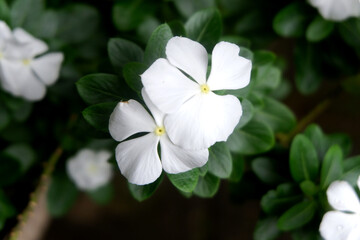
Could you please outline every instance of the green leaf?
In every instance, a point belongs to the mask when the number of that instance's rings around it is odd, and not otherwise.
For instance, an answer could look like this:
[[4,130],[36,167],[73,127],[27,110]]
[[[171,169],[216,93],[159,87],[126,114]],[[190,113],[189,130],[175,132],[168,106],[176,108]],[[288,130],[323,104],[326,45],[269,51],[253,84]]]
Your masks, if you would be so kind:
[[107,184],[105,185],[100,187],[96,189],[91,191],[87,191],[88,194],[91,198],[93,200],[97,203],[101,205],[104,205],[109,203],[112,199],[114,195],[114,188],[112,184]]
[[17,160],[17,159],[5,152],[0,152],[0,177],[1,175],[0,182],[0,187],[9,185],[17,181],[22,175],[22,169],[21,162]]
[[6,1],[7,0],[0,0],[0,20],[2,20],[8,23],[9,23],[10,17],[10,10],[8,5]]
[[242,47],[249,48],[250,48],[251,43],[249,39],[245,38],[235,35],[228,35],[226,36],[222,36],[220,39],[220,41],[224,41],[236,44],[237,45],[240,47],[240,53],[242,48]]
[[106,132],[108,132],[108,128],[110,116],[114,109],[117,104],[118,103],[111,102],[109,103],[102,103],[90,106],[85,109],[82,113],[86,121],[91,125],[97,129]]
[[64,173],[53,174],[47,195],[47,206],[50,214],[54,217],[60,217],[66,214],[75,202],[78,194],[78,191],[76,187],[72,182]]
[[249,100],[245,99],[244,98],[241,102],[243,112],[239,122],[236,127],[236,129],[242,128],[244,126],[253,118],[254,112],[254,108],[252,104]]
[[245,163],[244,158],[240,155],[233,155],[232,158],[232,171],[230,176],[228,180],[232,182],[239,182],[241,179],[243,175],[245,167]]
[[59,26],[57,34],[58,38],[67,43],[73,44],[86,42],[95,34],[99,24],[99,15],[97,9],[89,5],[81,4],[72,4],[65,8],[59,12]]
[[232,159],[229,148],[228,147],[225,142],[218,142],[210,148],[209,149],[208,171],[214,175],[220,178],[228,178],[230,175],[232,171]]
[[253,120],[246,124],[243,128],[235,130],[232,135],[228,138],[227,143],[229,147],[232,152],[237,153],[249,155],[262,153],[267,151],[272,148],[275,142],[274,135],[270,128],[266,124]]
[[207,174],[208,170],[208,161],[205,165],[197,169],[199,170],[199,175],[203,177]]
[[337,145],[333,145],[327,152],[323,161],[322,166],[321,172],[320,185],[322,189],[327,189],[327,188],[331,183],[332,182],[339,179],[342,175],[343,171],[343,154],[341,148]]
[[29,26],[28,30],[33,33],[36,37],[50,39],[55,38],[60,26],[60,21],[58,12],[53,10],[46,10],[40,15],[38,20],[31,25],[31,29]]
[[129,99],[129,89],[122,82],[117,76],[110,74],[105,74],[100,73],[96,74],[91,74],[84,77],[79,80],[76,84],[76,86],[80,95],[87,103],[91,104],[95,104],[105,102],[117,102]]
[[128,40],[119,38],[113,38],[109,40],[108,45],[108,54],[111,62],[113,66],[116,71],[121,72],[121,69],[124,67],[126,63],[133,62],[143,62],[144,52],[139,46],[132,42]]
[[174,0],[175,6],[184,17],[188,18],[197,11],[199,11],[199,10],[215,6],[215,0]]
[[328,141],[322,130],[319,126],[315,124],[312,124],[308,126],[304,132],[304,134],[313,144],[314,145],[318,155],[318,159],[323,159],[329,147]]
[[355,156],[350,158],[349,158],[344,161],[344,173],[341,179],[346,181],[350,183],[351,185],[356,186],[357,184],[357,180],[360,175],[360,156]]
[[322,81],[322,77],[320,71],[320,64],[321,60],[319,58],[319,54],[315,46],[310,44],[305,45],[297,44],[295,51],[295,65],[296,69],[295,78],[295,82],[298,89],[302,94],[309,94],[313,93],[317,90],[320,85]]
[[328,141],[329,143],[329,147],[336,144],[339,145],[343,152],[344,156],[346,156],[349,154],[350,154],[352,147],[352,142],[350,137],[349,136],[349,135],[342,133],[335,133],[327,136]]
[[133,1],[129,0],[123,0],[119,1],[114,5],[112,15],[114,24],[117,29],[121,31],[127,31],[132,30],[139,26],[144,20],[151,11],[151,7],[148,6],[145,1],[141,0],[137,0]]
[[214,196],[218,190],[220,183],[220,179],[210,173],[208,173],[203,177],[199,177],[198,183],[195,189],[194,190],[194,194],[200,197],[206,198],[210,198]]
[[313,20],[308,27],[306,31],[306,37],[308,41],[312,42],[316,42],[320,41],[324,39],[330,35],[334,28],[334,23],[330,21],[328,21],[324,19],[320,16],[319,16]]
[[276,56],[273,52],[265,50],[258,50],[254,52],[253,68],[254,67],[256,67],[271,64],[275,61],[276,57]]
[[159,58],[166,58],[165,50],[167,43],[173,36],[173,35],[170,28],[167,24],[163,24],[161,25],[155,29],[149,40],[145,50],[144,60],[145,64],[149,65],[150,66],[153,62]]
[[278,132],[287,133],[291,131],[295,127],[296,123],[296,118],[292,112],[287,106],[276,100],[268,97],[264,97],[264,107],[254,115],[254,119],[255,119],[268,125],[274,132]]
[[167,174],[167,175],[169,179],[176,188],[183,192],[188,192],[186,193],[192,192],[195,188],[198,182],[199,176],[199,171],[197,168],[186,172],[177,174]]
[[145,185],[137,185],[129,183],[128,182],[128,187],[132,196],[138,201],[140,202],[145,200],[154,194],[154,193],[162,181],[163,177],[162,174],[155,182]]
[[7,110],[6,110],[4,105],[1,102],[0,105],[0,131],[5,128],[7,127],[10,122],[11,119],[9,114]]
[[[154,30],[161,24],[159,20],[154,16],[147,16],[137,28],[136,30],[137,34],[140,38],[138,39],[140,40],[144,43],[147,43],[151,36]],[[169,23],[168,23],[172,30],[173,30]]]
[[276,89],[279,85],[281,81],[281,73],[280,69],[276,67],[271,64],[267,64],[265,65],[259,66],[256,71],[256,76],[254,80],[255,81],[255,85],[254,87],[261,90],[271,90]]
[[276,162],[274,160],[264,157],[258,157],[251,162],[251,167],[254,172],[261,181],[268,184],[278,184],[284,180],[277,172],[276,166]]
[[5,94],[1,96],[1,97],[8,110],[8,113],[10,113],[14,120],[18,122],[22,122],[26,120],[29,116],[32,110],[33,105],[32,103],[22,99],[6,94]]
[[316,195],[319,191],[319,187],[315,185],[312,181],[308,180],[306,180],[300,183],[300,187],[304,194],[307,196],[311,197]]
[[7,219],[12,217],[15,216],[16,212],[16,210],[14,206],[13,206],[11,202],[3,191],[4,190],[0,189],[0,230],[2,230]]
[[273,23],[273,27],[276,33],[284,37],[300,37],[304,34],[307,21],[307,16],[304,7],[304,3],[300,2],[295,2],[290,4],[281,10],[275,17]]
[[12,4],[10,10],[11,24],[12,28],[19,27],[23,27],[24,29],[24,25],[30,26],[33,24],[32,23],[36,22],[41,15],[41,14],[44,9],[44,0],[15,0]]
[[279,218],[278,223],[278,228],[283,231],[290,231],[298,228],[303,226],[309,222],[313,217],[317,209],[317,207],[316,202],[312,201],[304,201],[294,206],[287,211]]
[[222,22],[220,13],[217,9],[213,8],[202,10],[196,13],[192,16],[188,20],[185,25],[185,28],[189,38],[202,44],[206,48],[208,52],[211,52],[216,43],[218,42],[222,33]]
[[174,36],[186,36],[186,32],[183,22],[179,20],[174,20],[168,23],[168,24],[171,29],[172,32]]
[[281,233],[279,229],[277,227],[277,218],[273,217],[269,217],[258,221],[255,228],[254,235],[254,240],[273,240],[277,239],[280,235]]
[[7,147],[4,151],[7,155],[12,157],[17,160],[20,164],[21,169],[22,173],[25,173],[35,162],[36,153],[34,151],[29,145],[22,143],[16,143]]
[[239,56],[241,56],[251,61],[253,60],[253,52],[249,49],[245,47],[241,47],[239,54]]
[[125,79],[125,81],[130,88],[139,94],[141,93],[141,89],[143,88],[140,75],[146,71],[147,67],[145,64],[141,63],[134,62],[130,62],[125,65],[123,69],[123,75]]
[[314,146],[311,142],[306,136],[302,134],[298,134],[294,139],[291,145],[290,152],[290,171],[292,176],[295,181],[299,183],[305,180],[316,180],[319,170],[319,162],[316,151]]
[[360,47],[359,48],[360,37],[360,19],[358,18],[351,18],[347,20],[339,23],[338,25],[339,33],[346,43],[356,49],[357,49],[359,55]]

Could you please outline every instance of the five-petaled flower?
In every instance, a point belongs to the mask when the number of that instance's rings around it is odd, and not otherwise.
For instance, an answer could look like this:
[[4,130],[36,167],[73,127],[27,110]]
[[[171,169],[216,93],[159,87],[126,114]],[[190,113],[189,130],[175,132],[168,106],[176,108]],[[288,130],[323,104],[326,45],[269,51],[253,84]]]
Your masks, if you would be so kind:
[[[327,197],[330,204],[336,211],[330,211],[325,214],[322,220],[320,227],[320,232],[322,236],[325,240],[356,240],[360,239],[360,202],[358,197],[356,193],[350,184],[344,181],[334,181],[329,187],[327,191]],[[359,176],[357,183],[359,190],[360,188],[360,178]]]
[[239,89],[247,86],[250,80],[251,66],[251,61],[239,56],[240,49],[237,45],[226,42],[220,42],[213,48],[212,55],[211,72],[207,79],[208,57],[206,49],[199,43],[183,37],[172,37],[167,44],[166,51],[167,59],[161,58],[155,61],[141,76],[145,90],[152,102],[163,112],[167,114],[164,119],[164,125],[169,137],[174,144],[186,149],[202,149],[207,148],[219,141],[226,141],[238,123],[242,114],[242,108],[239,100],[235,96],[229,95],[221,96],[212,92],[219,90]]
[[104,150],[96,151],[89,149],[82,149],[73,157],[68,160],[66,165],[68,174],[69,176],[74,182],[79,189],[87,191],[90,190],[94,190],[108,183],[113,175],[112,166],[108,161],[111,156],[111,152]]
[[338,21],[342,21],[348,18],[353,17],[359,17],[360,15],[360,1],[358,0],[309,0],[310,4],[317,8],[319,11],[322,17],[329,20]]
[[[116,159],[121,172],[126,177],[130,183],[141,185],[152,183],[161,175],[162,169],[168,173],[174,174],[184,172],[202,166],[208,161],[208,149],[196,150],[185,150],[180,148],[172,143],[167,134],[167,130],[163,125],[164,114],[151,102],[145,92],[142,91],[143,98],[153,117],[149,114],[141,104],[134,100],[130,100],[126,102],[119,102],[110,117],[109,126],[109,130],[112,137],[118,141],[122,141],[116,148]],[[145,135],[128,140],[127,139],[137,133],[146,133]],[[161,162],[158,153],[158,146],[160,142]]]
[[22,97],[28,100],[33,101],[42,99],[45,95],[46,91],[46,86],[52,85],[58,78],[63,57],[63,53],[50,53],[37,57],[49,50],[46,43],[40,40],[35,38],[21,28],[17,28],[12,32],[4,22],[0,21],[0,81],[3,89],[15,96]]

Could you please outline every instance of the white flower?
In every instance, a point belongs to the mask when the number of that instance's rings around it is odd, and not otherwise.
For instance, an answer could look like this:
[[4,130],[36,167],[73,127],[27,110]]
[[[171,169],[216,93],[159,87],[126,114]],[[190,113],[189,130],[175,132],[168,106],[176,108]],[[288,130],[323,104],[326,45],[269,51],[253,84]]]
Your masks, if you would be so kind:
[[238,89],[247,86],[250,80],[251,65],[250,61],[238,55],[240,50],[237,45],[226,42],[220,42],[214,48],[212,54],[212,66],[210,75],[207,80],[208,55],[205,48],[199,43],[183,37],[172,37],[166,47],[166,59],[161,58],[157,60],[141,75],[143,85],[152,102],[163,112],[167,114],[164,121],[169,137],[175,144],[187,149],[201,149],[209,147],[218,141],[226,141],[238,123],[242,114],[242,108],[238,99],[231,95],[219,96],[212,91],[227,89]]
[[[126,177],[130,183],[141,185],[152,183],[160,176],[163,168],[165,172],[173,174],[187,171],[202,166],[207,162],[209,153],[207,149],[195,151],[185,150],[178,147],[171,142],[163,125],[164,114],[153,105],[144,91],[142,91],[143,98],[153,117],[149,114],[141,104],[134,100],[130,100],[127,102],[120,102],[116,107],[110,117],[109,126],[109,130],[112,137],[118,141],[123,141],[116,147],[116,159],[121,172]],[[124,140],[138,133],[146,133],[146,135],[125,141]],[[157,149],[160,142],[161,162]]]
[[93,190],[98,188],[108,183],[113,175],[112,166],[108,162],[109,158],[111,157],[111,153],[107,151],[103,150],[99,151],[95,151],[90,149],[82,149],[73,157],[68,160],[66,166],[69,177],[73,180],[77,187],[82,190]]
[[310,4],[318,9],[323,18],[326,19],[336,21],[342,21],[350,17],[359,17],[360,15],[360,1],[358,0],[309,0]]
[[59,75],[61,64],[64,58],[62,53],[50,53],[37,57],[39,55],[44,53],[49,49],[45,42],[35,38],[22,29],[18,28],[11,32],[5,23],[0,21],[0,80],[2,88],[15,96],[22,97],[30,101],[39,100],[44,97],[46,90],[46,86],[52,85],[57,79]]
[[[327,191],[327,197],[330,204],[336,211],[331,211],[326,213],[323,218],[320,227],[320,232],[322,236],[325,240],[360,240],[360,204],[359,199],[356,193],[350,184],[344,181],[334,181],[329,187]],[[359,176],[357,183],[359,190],[360,188],[360,178]]]

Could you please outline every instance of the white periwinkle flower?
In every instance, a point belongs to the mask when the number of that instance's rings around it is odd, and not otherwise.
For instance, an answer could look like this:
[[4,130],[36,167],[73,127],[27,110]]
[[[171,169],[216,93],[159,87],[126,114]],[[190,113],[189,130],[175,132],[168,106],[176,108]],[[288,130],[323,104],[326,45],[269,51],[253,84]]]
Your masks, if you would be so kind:
[[96,151],[89,149],[82,149],[74,156],[67,161],[67,171],[69,176],[74,182],[79,189],[87,191],[90,190],[94,190],[108,183],[110,180],[113,174],[112,166],[108,161],[111,156],[111,152],[104,150]]
[[310,4],[318,9],[322,17],[325,19],[336,21],[342,21],[348,18],[353,17],[359,17],[360,15],[360,1],[358,0],[309,0]]
[[[330,211],[325,214],[320,225],[320,232],[322,236],[325,240],[360,240],[360,202],[358,197],[356,193],[350,184],[344,181],[334,181],[329,187],[327,191],[327,197],[330,204],[336,211]],[[357,183],[359,190],[360,188],[360,178],[359,176]]]
[[52,85],[57,79],[59,75],[61,64],[64,58],[62,53],[49,53],[44,55],[40,55],[48,51],[47,43],[35,38],[21,28],[17,28],[12,32],[4,22],[0,21],[0,81],[3,89],[15,96],[21,97],[31,101],[40,100],[45,96],[46,90],[46,86]]
[[239,89],[247,86],[250,80],[251,66],[251,61],[239,56],[240,49],[237,45],[226,42],[220,42],[213,48],[212,55],[211,73],[207,79],[208,57],[206,49],[199,43],[183,37],[172,37],[167,44],[166,51],[167,59],[161,58],[155,61],[141,76],[145,90],[152,102],[163,112],[168,114],[164,120],[164,125],[172,142],[186,149],[202,149],[207,148],[219,141],[226,141],[238,123],[242,114],[242,108],[240,102],[234,95],[219,96],[212,91],[230,89]]
[[[115,140],[124,142],[119,143],[116,149],[116,159],[121,173],[127,178],[130,183],[141,185],[152,183],[161,175],[162,169],[168,173],[174,174],[184,172],[202,166],[207,162],[209,153],[207,149],[199,150],[184,150],[173,144],[168,137],[166,128],[163,125],[164,114],[155,107],[143,90],[142,93],[143,98],[153,117],[149,114],[141,104],[134,100],[130,100],[127,102],[119,102],[110,117],[109,126],[109,130],[111,135]],[[125,140],[136,133],[146,133],[146,135],[129,140]],[[158,153],[158,146],[160,142],[161,162]]]

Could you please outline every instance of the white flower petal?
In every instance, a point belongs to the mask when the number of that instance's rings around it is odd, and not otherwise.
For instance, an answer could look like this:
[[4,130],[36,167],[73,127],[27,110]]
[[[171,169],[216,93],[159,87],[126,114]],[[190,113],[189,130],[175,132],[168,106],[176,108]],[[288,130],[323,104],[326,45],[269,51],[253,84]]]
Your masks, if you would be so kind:
[[172,37],[168,42],[166,48],[166,54],[167,58],[171,64],[180,69],[192,77],[196,81],[200,84],[204,84],[206,81],[206,77],[208,62],[208,55],[206,49],[199,43],[187,38],[181,37]]
[[164,171],[168,173],[175,174],[188,171],[195,168],[203,166],[208,160],[208,156],[209,154],[208,149],[198,150],[186,150],[179,147],[173,144],[170,140],[166,134],[160,138],[161,154],[161,159]]
[[142,132],[151,132],[155,130],[156,126],[154,120],[141,104],[134,100],[130,100],[126,102],[119,102],[112,113],[110,117],[109,124],[109,131],[111,135],[115,140],[120,141],[124,140],[134,134]]
[[157,151],[157,147],[159,139],[157,136],[152,133],[147,134],[147,135],[127,141],[121,143],[117,146],[116,151],[116,159],[121,172],[127,179],[131,183],[139,185],[143,185],[148,184],[153,182],[160,176],[162,171],[162,167]]
[[144,88],[143,88],[141,92],[142,95],[145,103],[146,105],[149,109],[152,115],[155,120],[157,126],[163,126],[164,113],[163,113],[152,103],[147,94]]
[[7,24],[3,21],[0,21],[0,51],[4,46],[4,44],[6,40],[12,37],[12,34],[10,29]]
[[166,113],[170,113],[175,111],[179,109],[182,104],[189,99],[195,94],[200,91],[200,86],[194,82],[189,79],[176,68],[169,63],[166,59],[157,59],[141,76],[142,82],[146,92],[151,100],[162,112]]
[[360,203],[358,197],[356,193],[350,184],[344,181],[336,181],[331,184],[327,190],[327,196],[329,204],[336,210],[354,212],[356,213],[360,213]]
[[355,226],[354,227],[350,232],[350,233],[347,238],[346,240],[359,240],[360,238],[360,218],[358,219],[357,220],[357,225]]
[[35,75],[32,71],[29,65],[25,65],[20,61],[11,61],[1,60],[1,68],[2,84],[4,89],[14,95],[22,97],[28,100],[33,101],[42,99],[45,95],[46,89],[44,85]]
[[175,144],[186,149],[196,149],[194,150],[204,149],[209,147],[218,141],[226,141],[228,137],[233,131],[239,121],[242,114],[242,108],[239,100],[235,97],[230,95],[222,96],[210,92],[206,94],[199,93],[181,106],[182,107],[176,112],[165,117],[164,124],[169,137],[172,141]]
[[317,8],[322,16],[326,19],[336,21],[342,21],[350,17],[359,17],[360,15],[360,4],[359,0],[340,0],[342,1],[336,0],[309,0],[310,4]]
[[321,236],[326,240],[346,240],[348,236],[354,227],[355,225],[359,223],[360,219],[359,215],[355,214],[348,214],[340,212],[334,211],[330,211],[325,214],[323,218],[319,228]]
[[58,79],[62,62],[64,57],[62,53],[50,53],[45,55],[38,58],[32,60],[31,62],[31,66],[33,70],[45,85],[50,85],[52,84]]
[[359,191],[360,189],[360,175],[357,180],[357,184]]
[[251,61],[243,57],[239,56],[240,48],[236,45],[231,43],[225,42],[219,42],[214,48],[212,54],[212,63],[211,72],[209,78],[207,82],[211,90],[233,89],[237,89],[245,87],[249,84],[252,65]]
[[40,40],[35,38],[24,30],[20,28],[16,28],[13,32],[13,35],[16,40],[22,47],[24,54],[24,58],[28,58],[30,59],[34,57],[47,51],[48,47],[46,43]]

